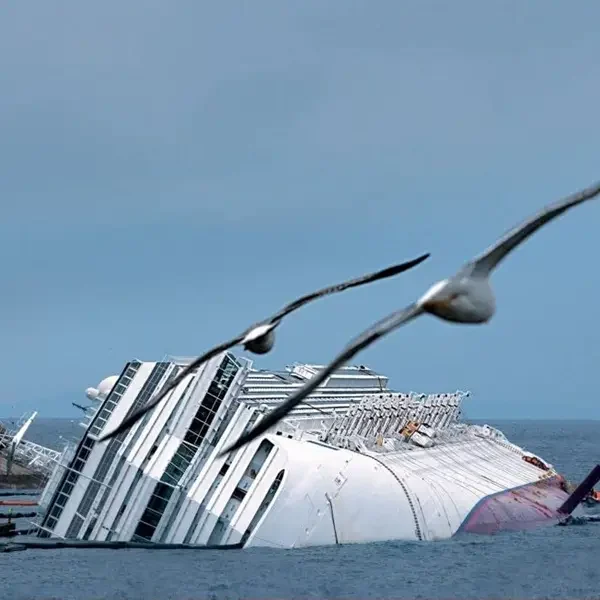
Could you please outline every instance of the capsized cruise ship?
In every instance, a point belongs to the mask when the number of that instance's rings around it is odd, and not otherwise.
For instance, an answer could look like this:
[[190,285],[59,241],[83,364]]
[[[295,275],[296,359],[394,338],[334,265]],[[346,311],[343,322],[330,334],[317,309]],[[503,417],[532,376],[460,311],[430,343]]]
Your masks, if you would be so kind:
[[166,398],[130,430],[102,443],[97,439],[142,405],[190,361],[171,357],[160,362],[129,361],[119,376],[108,377],[85,393],[93,403],[86,413],[81,440],[66,446],[40,500],[40,515],[35,524],[41,537],[93,540],[277,547],[281,548],[394,540],[433,540],[451,537],[462,532],[490,533],[503,529],[518,529],[557,520],[561,506],[569,496],[563,479],[548,462],[509,442],[497,428],[460,423],[461,404],[468,393],[419,394],[395,392],[388,388],[388,378],[364,366],[342,367],[273,430],[234,452],[217,459],[217,454],[318,371],[320,366],[296,363],[282,371],[256,370],[251,361],[226,352],[208,361],[174,388]]

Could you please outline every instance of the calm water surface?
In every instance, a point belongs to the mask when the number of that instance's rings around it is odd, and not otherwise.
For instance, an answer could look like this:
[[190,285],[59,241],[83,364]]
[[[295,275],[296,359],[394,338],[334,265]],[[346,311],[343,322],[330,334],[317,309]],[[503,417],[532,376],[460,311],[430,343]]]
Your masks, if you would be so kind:
[[[471,536],[433,543],[389,543],[290,550],[252,549],[238,551],[46,550],[31,550],[0,555],[0,599],[101,599],[287,598],[600,598],[600,523],[576,526],[544,528],[533,532],[506,534],[490,537]],[[489,423],[503,430],[510,440],[542,456],[572,480],[581,480],[600,459],[600,422],[495,421]],[[80,435],[81,430],[67,420],[40,420],[31,427],[30,439],[46,445],[60,446],[59,436]]]

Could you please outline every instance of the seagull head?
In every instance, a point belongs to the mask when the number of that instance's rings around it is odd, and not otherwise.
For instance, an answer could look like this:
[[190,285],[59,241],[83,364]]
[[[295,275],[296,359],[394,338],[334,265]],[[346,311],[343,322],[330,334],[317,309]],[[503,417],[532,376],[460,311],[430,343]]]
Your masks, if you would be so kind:
[[242,341],[242,343],[244,350],[257,354],[266,354],[273,348],[275,340],[275,325],[270,323],[257,325],[248,332]]
[[458,276],[450,279],[445,279],[433,285],[419,300],[417,304],[425,312],[429,313],[449,322],[468,324],[480,324],[489,321],[495,312],[495,301],[493,292],[487,278],[481,278],[466,276]]

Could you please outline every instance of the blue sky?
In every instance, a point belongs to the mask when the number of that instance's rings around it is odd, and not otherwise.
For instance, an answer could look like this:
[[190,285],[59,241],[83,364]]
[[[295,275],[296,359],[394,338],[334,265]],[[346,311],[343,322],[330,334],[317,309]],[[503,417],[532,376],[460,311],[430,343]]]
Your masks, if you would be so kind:
[[[0,8],[0,264],[3,284],[0,305],[2,388],[0,415],[15,415],[37,408],[42,416],[75,416],[71,401],[82,401],[85,388],[120,370],[126,359],[198,354],[305,292],[431,251],[431,260],[405,275],[313,303],[280,326],[277,348],[254,364],[276,368],[295,361],[327,363],[351,337],[387,313],[407,303],[541,206],[600,179],[598,156],[600,89],[600,4],[592,1],[414,2],[383,1],[225,2],[106,1],[95,4],[59,1],[3,4]],[[467,389],[473,393],[465,409],[472,418],[600,418],[596,380],[600,354],[600,320],[594,310],[599,294],[600,202],[590,202],[543,229],[507,259],[494,276],[499,311],[489,326],[461,328],[426,317],[389,336],[356,359],[388,375],[395,390],[433,392]]]

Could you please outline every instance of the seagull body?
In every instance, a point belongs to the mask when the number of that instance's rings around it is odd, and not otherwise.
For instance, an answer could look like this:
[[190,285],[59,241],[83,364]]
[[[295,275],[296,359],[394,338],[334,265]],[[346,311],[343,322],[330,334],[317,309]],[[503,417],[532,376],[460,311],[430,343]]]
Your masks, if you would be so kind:
[[273,348],[275,340],[275,335],[274,331],[279,322],[269,322],[252,327],[245,335],[241,341],[245,350],[250,351],[256,354],[266,354]]
[[378,322],[357,337],[329,364],[275,409],[263,417],[252,430],[244,434],[233,444],[221,452],[219,456],[242,447],[272,427],[308,396],[337,369],[341,367],[362,350],[389,333],[424,314],[429,314],[447,322],[462,324],[483,324],[489,322],[496,312],[495,296],[490,281],[490,274],[510,252],[545,224],[571,208],[595,197],[600,193],[600,182],[547,207],[526,221],[511,230],[480,255],[463,266],[455,275],[434,284],[415,302],[400,310],[394,312]]
[[423,312],[427,312],[443,320],[455,323],[470,324],[482,324],[488,322],[495,315],[496,306],[494,293],[487,278],[460,275],[435,283],[414,305]]
[[165,386],[161,390],[152,400],[121,422],[117,428],[100,438],[99,441],[107,440],[130,428],[150,410],[155,406],[188,375],[204,363],[221,353],[239,344],[246,350],[258,354],[267,354],[275,344],[275,330],[285,316],[289,314],[315,299],[343,291],[347,289],[394,276],[415,267],[429,257],[427,253],[416,258],[367,275],[324,288],[316,292],[304,296],[289,304],[269,318],[253,325],[236,337],[213,348],[193,361]]

